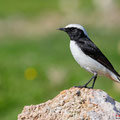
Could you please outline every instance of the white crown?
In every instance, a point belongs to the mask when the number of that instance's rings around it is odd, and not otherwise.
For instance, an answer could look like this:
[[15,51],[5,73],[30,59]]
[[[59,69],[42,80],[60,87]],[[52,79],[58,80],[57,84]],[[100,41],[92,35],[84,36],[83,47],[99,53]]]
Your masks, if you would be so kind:
[[79,24],[70,24],[68,25],[64,28],[71,28],[72,27],[77,28],[83,31],[86,36],[88,36],[88,35],[86,31],[83,26],[82,26]]

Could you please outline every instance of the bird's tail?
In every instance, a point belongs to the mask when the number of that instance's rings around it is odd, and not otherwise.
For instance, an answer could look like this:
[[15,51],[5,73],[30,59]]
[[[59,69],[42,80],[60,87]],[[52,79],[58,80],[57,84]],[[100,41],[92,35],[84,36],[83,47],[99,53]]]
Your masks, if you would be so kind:
[[118,78],[117,79],[120,81],[120,75],[116,77]]
[[119,75],[115,75],[113,72],[110,76],[110,78],[116,82],[119,82],[120,84],[120,75],[118,74]]

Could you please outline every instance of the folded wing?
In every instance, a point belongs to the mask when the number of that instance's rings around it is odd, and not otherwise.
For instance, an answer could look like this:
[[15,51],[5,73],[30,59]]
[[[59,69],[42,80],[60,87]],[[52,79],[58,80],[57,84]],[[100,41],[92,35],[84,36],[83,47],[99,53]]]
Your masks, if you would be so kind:
[[80,45],[81,50],[87,55],[94,59],[101,64],[107,68],[111,71],[116,75],[120,77],[120,76],[116,71],[112,65],[109,61],[100,50],[101,49],[97,48],[97,46],[88,38],[84,38],[80,39],[78,42],[77,40],[79,47]]

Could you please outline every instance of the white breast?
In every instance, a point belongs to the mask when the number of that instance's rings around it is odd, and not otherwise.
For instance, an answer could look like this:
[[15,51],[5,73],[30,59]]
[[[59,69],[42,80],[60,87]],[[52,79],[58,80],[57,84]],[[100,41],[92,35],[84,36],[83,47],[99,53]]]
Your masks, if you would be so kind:
[[70,49],[74,58],[80,66],[84,68],[88,71],[92,73],[98,73],[100,75],[104,75],[108,77],[114,76],[113,73],[101,64],[93,59],[87,55],[85,55],[76,43],[75,41],[71,40],[70,43]]

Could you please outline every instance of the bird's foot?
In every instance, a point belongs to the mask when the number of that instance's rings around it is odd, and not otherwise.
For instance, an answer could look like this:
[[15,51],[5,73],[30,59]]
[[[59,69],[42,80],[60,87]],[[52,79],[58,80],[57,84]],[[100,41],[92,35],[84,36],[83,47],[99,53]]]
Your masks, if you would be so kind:
[[74,86],[74,88],[86,88],[86,86]]
[[89,87],[85,85],[81,86],[73,86],[76,88],[84,88],[93,89],[93,87]]

